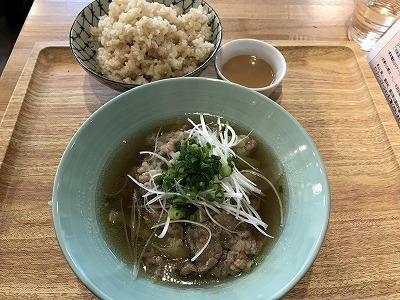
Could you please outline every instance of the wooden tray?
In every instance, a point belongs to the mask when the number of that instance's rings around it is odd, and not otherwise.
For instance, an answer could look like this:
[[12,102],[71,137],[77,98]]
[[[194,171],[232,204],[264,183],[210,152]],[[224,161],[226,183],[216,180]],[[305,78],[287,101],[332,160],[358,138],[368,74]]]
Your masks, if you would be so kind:
[[[361,52],[350,43],[301,43],[297,42],[275,42],[287,60],[288,70],[281,88],[271,96],[303,125],[315,142],[325,162],[331,186],[331,219],[325,242],[316,261],[303,279],[286,297],[291,298],[352,298],[383,297],[400,298],[400,204],[399,131],[383,96]],[[66,44],[36,44],[15,90],[0,128],[0,298],[8,299],[23,298],[95,298],[80,282],[71,270],[62,255],[54,234],[49,201],[52,195],[52,185],[59,160],[70,138],[88,116],[118,93],[103,86],[85,73],[75,60]],[[213,68],[209,67],[203,75],[215,76]]]

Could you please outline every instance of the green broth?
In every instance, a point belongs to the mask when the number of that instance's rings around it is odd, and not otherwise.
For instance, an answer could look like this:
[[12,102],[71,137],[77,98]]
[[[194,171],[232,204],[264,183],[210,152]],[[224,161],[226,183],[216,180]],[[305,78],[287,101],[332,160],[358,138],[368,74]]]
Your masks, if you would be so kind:
[[[120,148],[111,160],[106,164],[100,184],[98,199],[98,220],[106,242],[114,254],[130,268],[134,262],[126,240],[124,229],[125,224],[122,222],[116,222],[112,224],[109,219],[110,211],[121,211],[121,202],[127,215],[130,216],[129,208],[133,191],[136,187],[134,183],[127,179],[127,175],[131,168],[141,164],[143,157],[139,152],[145,150],[154,150],[149,148],[145,149],[146,139],[149,135],[159,132],[160,128],[160,124],[156,124],[149,129],[144,131],[128,140],[124,141],[124,146]],[[254,260],[256,265],[262,262],[264,256],[268,255],[268,251],[278,237],[281,230],[280,221],[280,212],[279,203],[272,189],[263,190],[265,196],[261,202],[261,207],[260,214],[262,218],[268,225],[266,232],[270,235],[274,237],[274,239],[267,238],[262,251]],[[280,192],[280,196],[284,204],[285,201],[286,181],[280,165],[273,152],[268,149],[267,145],[262,144],[254,134],[250,136],[257,141],[257,147],[255,153],[252,157],[261,161],[260,169],[265,176],[274,182],[274,186]],[[170,284],[195,285],[214,284],[222,281],[214,278],[206,278],[195,276],[179,277],[171,280]],[[168,132],[176,129],[187,123],[187,116],[168,122],[164,122],[161,128],[162,132]],[[245,130],[234,125],[237,134],[247,134],[249,130]],[[142,267],[140,274],[142,276],[148,276]],[[195,115],[190,117],[197,122],[198,116]],[[230,277],[221,280],[229,280]],[[122,187],[126,184],[125,188]]]

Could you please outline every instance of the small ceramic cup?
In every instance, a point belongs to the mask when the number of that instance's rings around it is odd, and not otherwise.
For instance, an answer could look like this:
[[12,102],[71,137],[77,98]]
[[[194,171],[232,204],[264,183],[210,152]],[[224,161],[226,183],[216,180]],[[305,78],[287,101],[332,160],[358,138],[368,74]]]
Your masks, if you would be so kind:
[[268,97],[273,92],[275,88],[279,86],[283,79],[286,73],[286,62],[282,54],[273,46],[263,41],[252,39],[237,39],[224,44],[217,53],[214,63],[218,77],[226,81],[231,82],[222,74],[222,67],[227,61],[233,57],[241,55],[253,55],[266,61],[273,69],[275,76],[274,81],[268,86],[257,88],[250,88],[253,90],[260,92]]

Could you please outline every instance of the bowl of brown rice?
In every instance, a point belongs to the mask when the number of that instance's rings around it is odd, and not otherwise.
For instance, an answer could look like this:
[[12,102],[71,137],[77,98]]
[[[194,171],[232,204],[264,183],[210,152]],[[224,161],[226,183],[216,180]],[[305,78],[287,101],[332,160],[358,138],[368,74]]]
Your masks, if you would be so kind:
[[222,27],[220,19],[212,7],[202,0],[191,0],[187,1],[171,0],[95,0],[84,8],[77,16],[70,30],[70,48],[78,63],[93,77],[110,88],[120,91],[124,91],[149,82],[176,77],[194,77],[199,76],[214,58],[220,46],[222,38]]

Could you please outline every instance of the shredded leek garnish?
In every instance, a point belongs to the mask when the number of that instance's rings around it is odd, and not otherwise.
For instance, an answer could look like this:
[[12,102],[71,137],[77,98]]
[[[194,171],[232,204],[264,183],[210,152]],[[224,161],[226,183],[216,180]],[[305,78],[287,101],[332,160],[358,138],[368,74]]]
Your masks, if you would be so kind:
[[[210,235],[208,241],[191,260],[194,261],[207,247],[211,239],[211,231],[203,224],[196,221],[195,212],[199,209],[205,211],[211,221],[226,230],[233,232],[216,221],[210,213],[210,209],[216,213],[225,212],[234,216],[240,223],[244,222],[252,225],[265,236],[273,238],[266,231],[267,225],[251,205],[250,200],[250,195],[262,195],[262,191],[258,188],[256,184],[242,174],[247,172],[257,176],[271,185],[278,199],[281,212],[281,226],[283,222],[282,204],[278,193],[272,183],[254,167],[236,155],[233,148],[242,143],[243,139],[239,138],[234,129],[227,123],[223,123],[219,117],[214,127],[207,125],[202,114],[200,114],[200,123],[196,124],[191,118],[187,119],[194,127],[186,132],[187,138],[176,145],[177,151],[169,153],[169,159],[161,156],[155,152],[147,151],[141,152],[161,161],[160,165],[162,172],[151,177],[151,187],[146,186],[128,174],[128,177],[147,192],[143,195],[145,208],[157,203],[167,215],[164,222],[156,224],[151,228],[164,227],[158,237],[163,238],[167,232],[170,223],[185,222],[206,228]],[[234,164],[239,159],[249,166],[250,170],[240,171]]]

